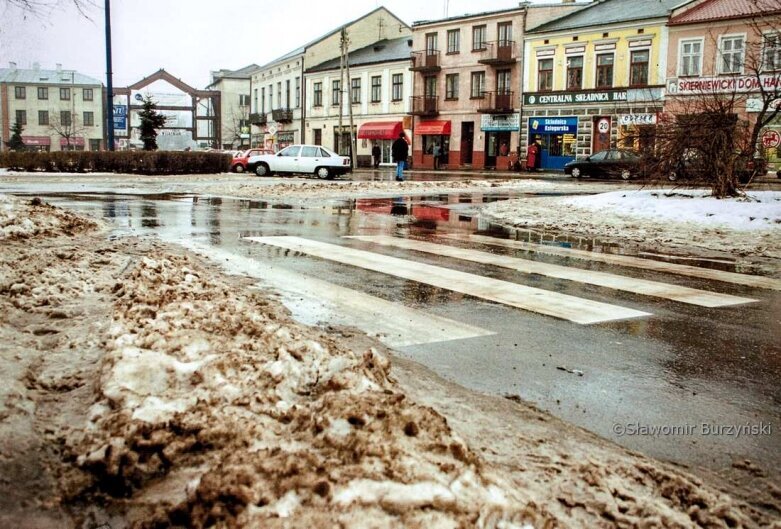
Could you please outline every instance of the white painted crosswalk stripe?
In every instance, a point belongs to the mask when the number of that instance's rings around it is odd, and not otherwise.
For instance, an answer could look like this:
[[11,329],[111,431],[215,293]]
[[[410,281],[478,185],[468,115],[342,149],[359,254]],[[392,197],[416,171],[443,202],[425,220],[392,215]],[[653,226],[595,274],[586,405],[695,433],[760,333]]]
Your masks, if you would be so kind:
[[472,242],[495,246],[517,249],[545,254],[605,263],[628,267],[687,276],[765,289],[781,290],[781,280],[767,277],[750,275],[653,260],[629,256],[602,253],[513,240],[501,239],[487,236],[446,234],[441,236],[448,239]]
[[313,256],[394,276],[496,302],[582,324],[591,324],[649,316],[649,313],[633,309],[585,299],[458,271],[450,269],[384,255],[301,238],[300,237],[250,237],[243,239],[301,252]]
[[[496,334],[489,330],[415,309],[361,292],[350,289],[217,248],[188,241],[175,241],[226,266],[231,270],[261,280],[266,287],[270,286],[281,292],[286,305],[310,307],[316,306],[315,318],[360,329],[390,347],[400,347],[472,338]],[[304,323],[314,324],[318,321],[308,321]]]
[[353,236],[349,238],[387,246],[422,252],[511,269],[523,273],[540,275],[608,288],[643,295],[652,296],[705,307],[719,307],[756,302],[757,300],[695,289],[687,287],[635,278],[608,273],[581,269],[551,264],[473,250],[422,241],[385,236]]

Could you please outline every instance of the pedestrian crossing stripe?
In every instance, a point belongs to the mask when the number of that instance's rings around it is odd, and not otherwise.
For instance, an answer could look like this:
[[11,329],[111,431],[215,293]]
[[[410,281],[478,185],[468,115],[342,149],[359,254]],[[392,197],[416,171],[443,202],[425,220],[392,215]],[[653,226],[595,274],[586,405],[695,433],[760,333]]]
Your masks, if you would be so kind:
[[595,324],[651,316],[648,312],[586,299],[518,284],[385,255],[292,236],[273,237],[248,237],[243,240],[251,241],[304,253],[311,256],[418,282],[530,311],[582,324]]
[[534,274],[608,288],[643,295],[661,298],[710,308],[752,303],[758,300],[695,289],[687,287],[608,273],[558,265],[480,251],[415,240],[386,236],[353,236],[348,238],[415,251],[427,253],[511,269],[526,274]]

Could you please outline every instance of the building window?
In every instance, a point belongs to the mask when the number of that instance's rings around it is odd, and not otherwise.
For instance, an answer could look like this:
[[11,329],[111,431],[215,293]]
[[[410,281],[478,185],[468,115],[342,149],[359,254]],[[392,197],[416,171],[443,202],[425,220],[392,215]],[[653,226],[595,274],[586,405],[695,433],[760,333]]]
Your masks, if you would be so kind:
[[681,57],[680,64],[680,70],[679,75],[684,76],[695,76],[700,75],[701,70],[702,50],[702,40],[682,40],[680,44]]
[[447,54],[455,54],[460,52],[460,32],[459,28],[454,30],[447,30]]
[[71,96],[71,93],[70,88],[61,88],[59,89],[60,95],[60,100],[70,100]]
[[339,105],[341,100],[340,80],[334,80],[332,83],[332,105]]
[[553,58],[547,59],[538,59],[538,91],[551,91],[553,87]]
[[511,70],[501,70],[496,72],[496,83],[497,95],[509,95],[511,90]]
[[355,78],[351,80],[351,104],[357,104],[361,102],[361,78]]
[[648,85],[649,65],[650,50],[639,50],[637,51],[632,51],[630,58],[630,86],[644,86]]
[[743,68],[744,53],[745,49],[743,36],[735,36],[733,37],[722,37],[720,45],[720,54],[721,58],[720,65],[720,73],[729,74],[741,73]]
[[71,125],[71,112],[69,111],[61,111],[60,114],[60,125],[63,127],[67,127]]
[[85,88],[84,90],[83,88],[83,101],[93,101],[93,89],[89,88]]
[[437,43],[438,37],[438,33],[429,33],[431,34],[426,34],[425,38],[426,42],[426,51],[428,55],[434,54],[438,49]]
[[248,95],[240,94],[239,97],[239,106],[249,106],[250,102],[250,96]]
[[481,51],[486,49],[487,40],[486,39],[486,25],[481,25],[479,26],[474,26],[472,29],[472,51]]
[[39,100],[48,100],[48,87],[38,87],[37,90],[37,95]]
[[273,100],[273,85],[269,85],[268,88],[269,100],[268,98],[269,106],[269,110],[273,110],[274,109]]
[[775,32],[766,34],[763,37],[763,70],[773,71],[781,69],[781,33]]
[[276,100],[277,98],[277,103],[276,108],[278,109],[282,109],[282,83],[278,81],[277,86],[277,95]]
[[44,110],[40,110],[39,112],[38,110],[38,124],[44,126],[48,126],[49,124],[49,112]]
[[458,99],[459,95],[459,74],[447,74],[445,80],[446,78],[446,94],[445,96],[446,100],[454,100]]
[[485,72],[472,72],[471,77],[471,85],[470,98],[483,98],[485,90]]
[[322,107],[322,82],[314,82],[313,87],[314,98],[313,105],[315,107]]
[[403,74],[393,74],[392,79],[392,101],[401,101],[403,96]]
[[15,114],[16,116],[16,124],[23,125],[27,125],[27,120],[26,111],[24,110],[16,110]]
[[290,80],[286,80],[285,83],[285,109],[289,110],[291,107],[291,100],[290,96],[291,88]]
[[381,100],[382,84],[382,80],[381,76],[373,76],[371,79],[371,103],[379,103]]
[[613,81],[614,55],[612,54],[601,54],[597,55],[596,86],[598,88],[608,88],[613,86]]
[[14,91],[15,93],[15,99],[26,99],[26,87],[22,86],[16,86]]
[[257,111],[258,113],[258,90],[256,87],[253,91],[253,107],[256,113]]
[[83,122],[84,126],[94,126],[94,113],[90,111],[85,111],[83,114]]
[[265,88],[261,88],[261,113],[264,114],[266,113],[266,92]]
[[504,22],[497,25],[498,41],[498,47],[504,47],[512,45],[512,22]]
[[101,148],[101,140],[99,139],[89,139],[89,145],[90,151],[99,151]]
[[301,100],[301,81],[300,77],[296,77],[295,80],[295,108],[300,108]]
[[437,94],[437,76],[426,76],[424,80],[424,96],[428,99],[432,98],[436,98]]
[[579,90],[582,88],[583,72],[583,57],[579,56],[567,57],[567,90]]

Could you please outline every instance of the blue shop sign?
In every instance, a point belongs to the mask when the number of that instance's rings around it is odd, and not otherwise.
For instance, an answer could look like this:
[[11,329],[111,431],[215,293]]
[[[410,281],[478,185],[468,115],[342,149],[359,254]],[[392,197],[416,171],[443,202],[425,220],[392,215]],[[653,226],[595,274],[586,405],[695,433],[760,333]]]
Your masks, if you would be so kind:
[[577,134],[578,121],[578,117],[534,117],[529,119],[529,127],[530,133],[547,134]]
[[115,130],[127,130],[127,106],[123,105],[113,105],[113,121]]

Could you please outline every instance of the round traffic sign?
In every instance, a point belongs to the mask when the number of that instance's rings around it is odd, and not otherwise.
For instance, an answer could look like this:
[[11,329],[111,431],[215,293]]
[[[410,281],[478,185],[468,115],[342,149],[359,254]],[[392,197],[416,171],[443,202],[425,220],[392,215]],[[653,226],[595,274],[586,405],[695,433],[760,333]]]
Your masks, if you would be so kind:
[[762,138],[762,143],[764,148],[775,148],[781,145],[781,135],[778,131],[774,130],[768,130],[763,133]]
[[602,134],[607,134],[610,130],[610,120],[607,118],[603,118],[598,121],[597,128],[598,132]]

